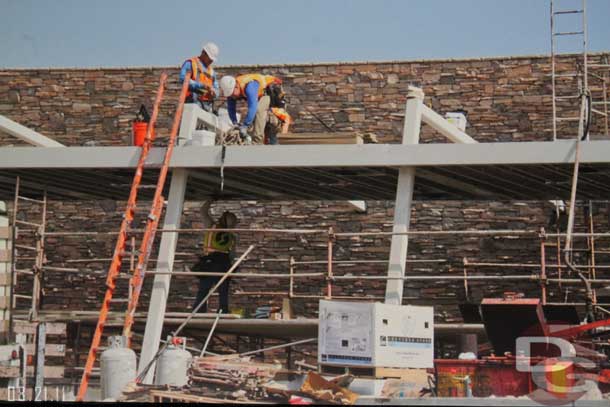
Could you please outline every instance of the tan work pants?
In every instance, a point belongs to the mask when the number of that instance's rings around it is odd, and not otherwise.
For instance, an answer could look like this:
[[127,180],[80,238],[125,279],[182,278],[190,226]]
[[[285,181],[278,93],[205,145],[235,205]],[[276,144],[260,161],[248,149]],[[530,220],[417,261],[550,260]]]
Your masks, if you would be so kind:
[[270,114],[269,105],[270,107],[270,97],[267,94],[259,99],[256,115],[254,120],[252,134],[253,144],[264,144],[265,132],[270,141],[276,140],[276,136],[282,123],[272,114]]

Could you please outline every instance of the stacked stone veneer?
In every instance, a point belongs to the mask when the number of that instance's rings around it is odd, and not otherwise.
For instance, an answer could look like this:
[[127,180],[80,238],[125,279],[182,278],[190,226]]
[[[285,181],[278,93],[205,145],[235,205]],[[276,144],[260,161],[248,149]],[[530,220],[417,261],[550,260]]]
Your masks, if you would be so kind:
[[[279,75],[284,79],[297,132],[324,131],[323,126],[308,113],[308,108],[337,130],[374,132],[383,143],[398,143],[403,124],[406,90],[409,83],[421,86],[426,94],[425,102],[441,113],[461,108],[468,112],[470,134],[480,142],[551,140],[550,66],[548,57],[489,58],[490,59],[238,67],[218,67],[219,74],[257,72]],[[176,79],[178,67],[164,68],[60,69],[0,70],[0,113],[68,145],[127,145],[130,135],[130,123],[142,102],[150,108],[161,72],[165,70]],[[366,213],[357,213],[345,202],[221,202],[212,208],[216,216],[227,208],[239,214],[241,227],[300,228],[333,228],[337,231],[390,231],[393,214],[393,202],[371,201]],[[52,266],[83,267],[83,274],[46,273],[44,309],[97,309],[103,294],[106,263],[68,263],[70,259],[110,257],[114,244],[112,236],[92,237],[51,237],[47,239],[47,256]],[[477,229],[535,229],[546,225],[550,205],[543,202],[443,202],[417,202],[412,219],[414,230]],[[420,236],[409,241],[409,258],[439,260],[444,263],[413,263],[408,270],[414,274],[463,274],[463,257],[470,261],[535,262],[539,261],[539,241],[534,239]],[[48,217],[48,230],[111,231],[119,226],[123,203],[114,201],[76,202],[51,202]],[[243,234],[240,238],[240,251],[253,241],[260,244],[255,257],[262,259],[294,257],[298,261],[326,259],[326,241],[324,236],[256,236]],[[459,319],[454,305],[465,299],[462,281],[445,282],[436,280],[425,282],[406,282],[405,301],[437,304],[437,319],[450,321]],[[389,238],[367,237],[337,240],[334,253],[337,259],[388,259]],[[469,284],[472,299],[498,295],[507,290],[518,290],[530,295],[539,295],[539,286],[529,282],[486,282]],[[197,281],[189,278],[174,278],[168,306],[170,310],[182,311],[192,303]],[[365,280],[336,283],[335,295],[356,295],[383,296],[386,282]],[[233,290],[274,292],[287,290],[287,279],[240,279],[233,282]],[[169,131],[179,85],[175,79],[169,86],[158,124],[160,138]],[[181,235],[177,270],[195,261],[192,254],[198,251],[199,235]],[[281,303],[281,296],[247,296],[235,294],[233,304],[252,310],[260,304]],[[253,262],[245,264],[242,271],[288,272],[287,262]],[[324,280],[313,278],[297,282],[294,292],[304,295],[317,295],[323,292]],[[335,272],[385,274],[385,265],[335,266]],[[202,227],[197,202],[188,202],[185,211],[183,227]],[[301,315],[316,315],[317,300],[301,299],[294,304]],[[468,271],[503,274],[529,274],[533,270],[525,268],[501,269],[486,268]],[[577,57],[560,57],[559,68],[565,71],[572,70]],[[444,141],[424,125],[421,142]],[[604,205],[598,213],[599,226],[608,230],[607,209]],[[324,271],[323,265],[297,267],[296,272]],[[574,137],[576,126],[561,128],[561,137]],[[146,285],[140,309],[146,310],[151,280]],[[575,106],[561,105],[560,114],[568,116],[576,112]],[[561,82],[562,91],[576,90],[575,81]],[[564,300],[565,292],[552,288],[551,299]],[[1,144],[20,144],[17,140],[0,135]],[[578,293],[570,290],[569,299],[580,300]],[[598,120],[593,127],[593,132],[600,132],[601,124]],[[600,62],[605,55],[596,54],[591,59]]]

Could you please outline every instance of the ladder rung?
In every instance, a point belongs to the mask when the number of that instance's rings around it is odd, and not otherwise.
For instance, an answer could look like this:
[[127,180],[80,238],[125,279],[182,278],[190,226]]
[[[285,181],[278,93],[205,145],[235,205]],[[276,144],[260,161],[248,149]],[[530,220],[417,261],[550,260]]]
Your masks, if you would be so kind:
[[570,14],[574,14],[583,13],[583,10],[562,10],[552,13],[555,15]]
[[[575,77],[582,76],[582,74],[580,73],[569,73],[567,74],[554,74],[555,78],[568,77],[572,78]],[[548,76],[553,76],[552,74],[548,74]]]
[[156,189],[157,187],[156,183],[155,185],[149,185],[141,184],[143,185],[139,185],[138,188],[143,189]]
[[587,63],[588,67],[597,68],[610,68],[610,64],[603,64],[591,63]]
[[592,102],[592,105],[610,105],[610,102],[604,102],[601,101],[597,102]]
[[22,196],[17,196],[17,200],[18,199],[26,201],[35,202],[37,203],[44,204],[44,201],[35,199]]
[[558,121],[579,121],[580,119],[579,117],[575,117],[559,118],[559,117],[555,119]]
[[111,303],[127,303],[131,300],[128,299],[120,298],[115,299],[113,298],[108,301]]
[[26,250],[37,251],[38,249],[34,247],[24,245],[16,244],[15,243],[15,248],[23,249]]
[[30,222],[18,220],[16,220],[15,223],[18,224],[22,224],[31,226],[40,227],[43,225],[39,224],[38,224]]
[[607,114],[598,110],[592,108],[591,111],[602,116],[607,117]]
[[573,32],[559,32],[552,34],[555,36],[562,36],[579,35],[583,35],[584,33],[584,31],[575,31]]
[[16,269],[15,272],[19,274],[35,275],[34,274],[34,272],[30,270],[22,269]]
[[32,299],[32,296],[31,295],[27,295],[15,294],[14,296],[15,298]]
[[558,96],[554,97],[558,100],[569,99],[575,99],[580,98],[580,95],[574,95],[570,96]]

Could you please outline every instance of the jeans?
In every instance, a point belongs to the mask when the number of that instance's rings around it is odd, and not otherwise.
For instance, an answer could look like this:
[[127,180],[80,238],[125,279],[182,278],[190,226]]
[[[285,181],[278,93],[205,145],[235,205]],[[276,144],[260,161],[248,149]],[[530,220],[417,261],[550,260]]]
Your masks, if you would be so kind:
[[[221,277],[204,277],[199,279],[199,286],[196,298],[193,307],[193,311],[201,301],[205,298],[211,289],[217,284]],[[226,279],[218,288],[219,298],[219,308],[223,314],[229,314],[229,291],[230,279]],[[209,299],[198,311],[198,313],[207,313],[208,307]]]
[[[213,252],[205,256],[200,257],[199,261],[192,267],[193,271],[199,272],[226,273],[231,267],[233,261],[230,253]],[[193,305],[193,311],[198,305],[204,299],[213,287],[219,282],[222,277],[218,275],[212,276],[200,277],[198,290],[195,301]],[[229,289],[230,279],[228,278],[218,287],[219,299],[219,308],[224,313],[229,313]],[[207,312],[207,302],[197,312]]]

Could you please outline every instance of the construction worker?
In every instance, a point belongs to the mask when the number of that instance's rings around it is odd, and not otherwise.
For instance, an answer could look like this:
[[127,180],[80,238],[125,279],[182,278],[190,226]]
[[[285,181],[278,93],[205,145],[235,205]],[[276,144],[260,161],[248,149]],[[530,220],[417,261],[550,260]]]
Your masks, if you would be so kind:
[[208,112],[212,112],[214,99],[219,92],[219,87],[215,72],[211,66],[218,56],[219,52],[218,46],[214,43],[208,42],[203,47],[200,55],[186,60],[183,64],[180,73],[181,84],[190,71],[190,79],[188,91],[186,99],[186,103],[195,103]]
[[[223,96],[227,97],[227,105],[229,116],[233,124],[239,127],[241,137],[248,144],[278,144],[277,135],[278,131],[286,132],[291,119],[285,109],[285,96],[281,87],[282,80],[272,75],[252,74],[236,76],[223,76],[220,81],[220,88]],[[247,113],[241,124],[238,124],[236,113],[236,100],[246,100],[248,108]]]
[[[203,256],[201,256],[197,264],[192,267],[192,271],[202,272],[225,273],[229,270],[234,261],[234,251],[236,243],[236,234],[224,231],[214,231],[213,229],[229,229],[234,228],[237,223],[237,219],[236,215],[227,211],[222,214],[217,223],[212,226],[211,231],[205,232],[203,243]],[[207,295],[212,288],[218,283],[222,276],[205,276],[199,278],[199,284],[198,291],[193,307],[194,310]],[[219,301],[219,308],[224,314],[229,313],[229,291],[230,279],[228,278],[218,287]],[[209,209],[210,201],[202,206],[202,215],[209,220],[211,220]],[[197,311],[203,313],[207,312],[207,302]]]

